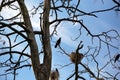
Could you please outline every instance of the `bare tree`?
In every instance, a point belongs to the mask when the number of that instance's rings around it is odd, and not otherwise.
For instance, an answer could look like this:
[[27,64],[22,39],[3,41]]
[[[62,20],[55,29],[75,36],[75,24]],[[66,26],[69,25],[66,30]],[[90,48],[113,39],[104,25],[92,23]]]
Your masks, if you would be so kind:
[[[83,21],[80,17],[85,16],[89,16],[97,18],[97,13],[102,13],[106,12],[113,11],[119,12],[120,3],[119,0],[111,0],[114,4],[114,6],[109,7],[111,8],[104,9],[88,12],[83,11],[79,8],[80,6],[81,1],[79,0],[49,0],[39,1],[39,4],[34,6],[31,10],[28,10],[25,1],[27,0],[1,0],[0,5],[0,12],[1,12],[6,9],[6,7],[10,10],[18,12],[15,15],[7,17],[2,14],[0,14],[0,43],[2,43],[0,47],[0,58],[4,57],[8,57],[4,60],[0,62],[0,68],[6,71],[4,73],[0,73],[0,76],[5,76],[7,80],[6,76],[10,74],[13,74],[13,80],[16,80],[17,71],[25,67],[32,67],[35,77],[36,80],[49,80],[50,72],[51,74],[52,57],[51,40],[49,39],[52,39],[54,35],[58,35],[57,33],[57,29],[60,24],[65,22],[69,22],[73,24],[73,26],[77,23],[79,26],[79,35],[72,41],[75,41],[80,40],[76,49],[75,48],[75,52],[70,52],[72,53],[70,54],[75,53],[74,57],[69,54],[61,45],[62,41],[60,40],[63,38],[59,38],[56,42],[56,49],[59,49],[59,52],[66,55],[71,58],[71,60],[74,65],[74,73],[66,79],[68,80],[75,76],[74,79],[77,80],[79,79],[86,80],[85,76],[81,75],[87,74],[91,78],[98,80],[106,80],[104,79],[118,80],[118,76],[120,75],[119,69],[119,65],[115,65],[114,62],[118,61],[119,63],[119,57],[118,55],[116,59],[114,56],[113,57],[110,49],[119,49],[118,46],[112,44],[113,39],[114,40],[118,41],[120,40],[120,36],[117,30],[112,29],[105,32],[105,31],[99,34],[93,34],[89,28],[85,25]],[[104,58],[106,56],[108,57],[108,61],[106,61],[106,64],[102,66],[104,67],[99,68],[99,62],[97,58],[100,54],[101,50],[104,45],[102,44],[105,44],[107,48],[108,53],[103,54]],[[84,41],[79,39],[82,34],[83,29],[84,29],[86,33],[91,40],[92,43],[96,43],[94,39],[98,38],[98,44],[96,47],[92,47],[88,44],[89,45],[84,45]],[[31,17],[37,15],[39,15],[39,22],[40,29],[38,30],[34,30],[34,26],[32,24]],[[113,67],[117,70],[119,71],[114,74],[109,73],[111,72],[103,71],[109,65]],[[95,63],[96,64],[95,69],[96,67],[97,72],[95,72],[91,69],[89,65],[91,61]],[[79,51],[82,50],[84,46],[88,46],[86,52],[84,54]],[[54,27],[53,31],[52,31],[50,35],[50,26]],[[80,60],[85,59],[88,61],[84,63]],[[84,70],[79,70],[79,64],[83,69]],[[16,50],[16,48],[20,48],[20,46],[22,46],[21,50]],[[62,13],[63,14],[67,15],[65,17],[61,17]],[[62,68],[66,67],[70,67],[67,65],[63,65]],[[114,35],[109,35],[110,33],[114,33]],[[104,0],[101,0],[103,3],[104,4]],[[43,57],[39,56],[43,54]],[[49,19],[52,17],[52,20]],[[14,56],[17,55],[17,58]],[[106,74],[107,76],[104,75]]]

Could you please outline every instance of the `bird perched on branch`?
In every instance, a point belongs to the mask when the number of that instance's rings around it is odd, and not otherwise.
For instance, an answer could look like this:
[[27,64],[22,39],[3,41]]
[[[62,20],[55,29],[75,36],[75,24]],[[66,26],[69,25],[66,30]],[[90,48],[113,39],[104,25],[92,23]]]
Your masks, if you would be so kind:
[[96,80],[104,80],[104,78],[96,78]]
[[58,45],[59,46],[61,42],[61,36],[57,41],[55,45],[55,47],[56,49]]
[[49,80],[58,80],[59,78],[59,72],[57,68],[56,69],[56,70],[51,71],[50,77]]
[[114,64],[118,59],[119,61],[120,54],[117,54],[115,57]]

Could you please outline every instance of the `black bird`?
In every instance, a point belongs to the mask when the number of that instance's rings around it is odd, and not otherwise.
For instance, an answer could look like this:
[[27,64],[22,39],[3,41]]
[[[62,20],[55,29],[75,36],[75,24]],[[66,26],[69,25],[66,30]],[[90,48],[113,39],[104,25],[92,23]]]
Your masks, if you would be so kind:
[[61,36],[57,41],[55,45],[55,47],[56,49],[59,44],[60,46],[61,41]]
[[[57,76],[59,79],[60,74],[59,76],[59,72],[57,68],[56,69]],[[57,78],[57,80],[58,80],[58,79]]]
[[114,63],[119,59],[120,55],[120,54],[117,54],[115,58]]
[[56,72],[58,72],[59,73],[58,69],[56,67]]

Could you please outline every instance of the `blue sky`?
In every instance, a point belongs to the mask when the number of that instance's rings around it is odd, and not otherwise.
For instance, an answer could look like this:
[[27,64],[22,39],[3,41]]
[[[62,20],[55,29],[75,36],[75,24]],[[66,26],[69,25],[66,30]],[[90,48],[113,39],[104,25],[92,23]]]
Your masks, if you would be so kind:
[[[80,25],[79,24],[75,24],[73,27],[72,23],[68,22],[64,22],[60,24],[57,29],[58,35],[59,36],[54,35],[51,41],[53,56],[52,65],[52,69],[58,68],[60,72],[60,80],[64,80],[70,76],[73,73],[74,69],[74,65],[72,64],[68,66],[61,69],[61,65],[65,65],[71,63],[69,57],[63,54],[61,54],[59,49],[55,49],[54,47],[56,40],[60,37],[62,38],[62,42],[61,45],[65,50],[68,54],[74,51],[75,51],[80,40],[83,40],[84,45],[85,45],[83,49],[81,51],[82,53],[86,53],[86,51],[88,44],[94,47],[97,45],[98,45],[98,39],[95,38],[94,40],[95,42],[96,43],[92,44],[91,39],[91,37],[86,35],[88,34],[86,32],[83,28],[82,30],[82,34],[78,40],[76,41],[74,41],[72,40],[79,36],[79,30],[78,30]],[[120,29],[120,14],[117,15],[115,11],[108,11],[110,12],[101,13],[97,13],[98,18],[86,16],[81,17],[79,18],[84,20],[85,27],[86,26],[94,34],[98,34],[104,31],[107,31],[111,29],[116,29],[119,33]],[[81,3],[79,7],[81,10],[89,12],[100,9],[108,8],[114,5],[110,0],[104,0],[104,4],[100,1],[102,0],[81,0]],[[20,74],[17,76],[17,80],[35,80],[34,75],[32,71],[32,67],[31,69],[27,68],[25,68],[19,70]],[[103,56],[102,54],[107,53],[107,48],[103,45],[104,46],[100,52],[101,54],[97,59],[99,59],[100,67],[101,67],[106,63],[105,61],[109,58],[107,57],[103,58]],[[36,30],[40,29],[39,26],[39,14],[36,15],[31,17],[32,24],[34,28],[34,30]],[[27,5],[28,10],[31,10],[33,4],[34,5],[38,5],[39,1],[39,0],[34,1],[32,0],[25,0]],[[6,8],[1,14],[5,16],[6,17],[10,17],[8,16],[14,15],[18,12],[14,11],[14,13]],[[111,53],[113,53],[113,57],[116,53],[120,52],[120,42],[116,41],[112,44],[119,46],[119,48],[118,50],[111,48]],[[93,70],[95,73],[95,66],[96,64],[91,62],[89,65],[91,70]],[[112,70],[111,66],[107,65],[110,66],[105,70],[111,70],[111,73],[114,73],[115,71],[116,70]],[[66,15],[62,15],[65,13],[60,13],[62,14],[58,16],[61,17],[66,17]],[[82,60],[83,62],[83,63],[87,64],[86,61],[87,60],[86,58]],[[23,45],[20,46],[15,49],[22,49],[22,46],[25,46]],[[51,33],[53,29],[53,28],[54,25],[50,27]],[[54,19],[55,18],[51,17],[50,20]],[[0,80],[4,78],[2,77],[0,77]],[[93,80],[88,78],[87,78],[87,80]],[[87,75],[83,75],[87,77],[89,76]],[[80,65],[79,68],[82,68]],[[41,45],[40,43],[39,48]],[[6,15],[3,14],[6,13]],[[1,61],[1,56],[0,59]],[[116,63],[119,64],[120,64],[120,63]],[[73,80],[72,78],[71,80]],[[13,43],[14,45],[14,42]],[[3,58],[2,59],[3,61]],[[119,76],[120,78],[120,75]]]

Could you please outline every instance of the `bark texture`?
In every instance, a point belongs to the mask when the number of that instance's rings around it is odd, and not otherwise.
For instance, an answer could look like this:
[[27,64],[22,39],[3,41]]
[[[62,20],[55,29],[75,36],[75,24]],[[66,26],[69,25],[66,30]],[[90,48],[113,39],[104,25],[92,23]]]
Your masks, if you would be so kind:
[[43,80],[41,79],[40,78],[39,73],[38,73],[40,66],[39,56],[38,51],[38,47],[36,42],[35,37],[31,23],[28,11],[24,2],[24,0],[18,0],[18,3],[20,7],[24,22],[24,23],[26,27],[27,32],[26,30],[27,36],[29,40],[28,42],[30,47],[31,59],[32,65],[36,80]]
[[32,65],[36,80],[49,80],[49,77],[51,69],[51,61],[52,55],[50,41],[50,37],[49,24],[49,20],[50,4],[50,0],[46,0],[44,1],[44,5],[43,20],[43,25],[41,26],[42,28],[42,41],[44,53],[44,60],[42,64],[40,62],[38,51],[38,47],[36,42],[34,33],[31,23],[28,11],[24,2],[24,0],[18,0],[18,3],[21,9],[21,12],[23,16],[23,18],[26,28],[27,35],[29,39],[29,41],[28,41],[30,46],[31,54],[31,59]]
[[50,23],[49,25],[49,20],[50,6],[50,0],[44,0],[44,6],[43,19],[43,24],[42,29],[43,35],[42,33],[42,38],[43,42],[42,40],[43,44],[44,55],[44,59],[43,63],[46,67],[47,70],[45,71],[47,71],[46,76],[44,80],[48,80],[49,78],[50,73],[51,69],[51,65],[52,63],[51,62],[52,58],[52,54],[50,42],[50,34],[49,27]]

